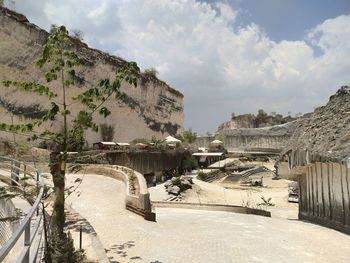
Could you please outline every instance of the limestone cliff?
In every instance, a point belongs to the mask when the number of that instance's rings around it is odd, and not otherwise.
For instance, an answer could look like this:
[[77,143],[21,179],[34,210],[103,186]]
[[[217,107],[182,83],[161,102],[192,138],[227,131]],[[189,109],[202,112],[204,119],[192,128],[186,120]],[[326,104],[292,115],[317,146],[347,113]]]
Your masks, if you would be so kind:
[[296,127],[299,121],[300,120],[296,120],[285,124],[272,126],[273,127],[255,128],[245,128],[225,130],[220,133],[225,136],[225,146],[229,151],[233,151],[236,149],[251,149],[255,148],[264,149],[272,149],[281,150],[285,147]]
[[255,149],[268,149],[283,150],[294,131],[296,126],[300,119],[294,118],[290,116],[284,117],[280,114],[269,115],[262,110],[261,109],[257,115],[251,114],[245,114],[236,116],[232,116],[231,120],[222,124],[218,128],[217,133],[224,135],[224,146],[229,151]]
[[335,95],[331,96],[328,103],[324,106],[317,108],[309,117],[304,119],[297,125],[296,129],[286,147],[284,153],[291,150],[308,151],[310,155],[319,156],[325,159],[339,162],[342,161],[346,161],[350,156],[350,86],[343,86],[337,91]]
[[[170,87],[164,82],[155,77],[144,74],[139,74],[136,88],[124,83],[122,89],[128,96],[127,102],[108,101],[107,105],[113,113],[106,120],[101,117],[96,118],[97,124],[106,123],[115,125],[115,141],[129,141],[135,138],[141,138],[162,137],[168,134],[173,135],[182,130],[183,124],[183,95],[178,91]],[[41,70],[33,66],[33,62],[37,59],[40,54],[42,46],[48,35],[46,31],[29,22],[25,16],[0,7],[0,80],[28,80],[44,83]],[[73,49],[86,61],[85,65],[78,68],[77,73],[79,77],[79,85],[68,90],[69,97],[80,93],[82,89],[91,87],[100,78],[112,78],[117,68],[124,64],[125,60],[91,48],[78,40],[73,39],[74,43]],[[48,108],[49,102],[43,97],[16,91],[0,86],[0,112],[2,120],[9,122],[11,114],[14,122],[22,121],[30,122],[44,114]],[[90,143],[100,140],[100,133],[87,132],[87,139]],[[62,124],[58,121],[52,124],[58,129],[62,129]],[[61,93],[58,89],[58,83],[53,83],[53,89],[57,89],[57,93]],[[80,106],[75,105],[72,114],[78,111]],[[5,137],[5,132],[0,135]],[[75,103],[71,101],[67,103]]]
[[245,128],[258,128],[269,127],[284,124],[297,119],[297,118],[289,116],[284,116],[280,114],[276,114],[270,115],[261,110],[260,109],[258,115],[250,114],[243,114],[237,116],[233,115],[230,120],[219,125],[218,130],[219,133],[224,132],[225,130]]

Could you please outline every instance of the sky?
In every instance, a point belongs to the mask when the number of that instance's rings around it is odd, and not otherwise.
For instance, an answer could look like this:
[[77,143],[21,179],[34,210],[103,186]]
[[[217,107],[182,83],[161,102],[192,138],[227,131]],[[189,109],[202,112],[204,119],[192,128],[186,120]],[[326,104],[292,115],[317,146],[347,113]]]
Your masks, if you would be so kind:
[[185,120],[185,127],[203,134],[216,131],[219,124],[230,119],[231,114],[256,113],[258,109],[285,114],[289,112],[293,114],[311,112],[316,107],[324,105],[340,86],[350,84],[350,0],[226,0],[221,1],[201,0],[61,0],[18,0],[14,2],[8,1],[6,5],[27,16],[30,21],[45,29],[49,29],[51,24],[65,25],[70,29],[80,29],[84,35],[84,41],[90,46],[138,63],[142,70],[153,67],[159,72],[158,77],[184,94]]

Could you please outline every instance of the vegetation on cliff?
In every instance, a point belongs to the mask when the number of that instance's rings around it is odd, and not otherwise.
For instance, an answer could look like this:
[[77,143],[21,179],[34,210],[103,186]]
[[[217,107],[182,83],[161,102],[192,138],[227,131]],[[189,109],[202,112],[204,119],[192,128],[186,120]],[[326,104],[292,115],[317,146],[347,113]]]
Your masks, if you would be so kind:
[[301,116],[300,113],[293,117],[289,114],[286,116],[273,112],[269,114],[262,109],[260,109],[257,114],[248,114],[236,115],[232,112],[231,120],[220,125],[218,129],[219,132],[228,129],[252,128],[258,128],[267,127],[284,124],[295,120]]

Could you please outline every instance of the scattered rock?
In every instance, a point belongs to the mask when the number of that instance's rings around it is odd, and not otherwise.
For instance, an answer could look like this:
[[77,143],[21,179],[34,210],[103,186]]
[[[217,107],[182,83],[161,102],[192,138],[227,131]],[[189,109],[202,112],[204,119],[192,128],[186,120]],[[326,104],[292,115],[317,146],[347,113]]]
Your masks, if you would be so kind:
[[192,184],[193,184],[192,178],[187,177],[183,176],[179,176],[181,177],[174,177],[167,181],[164,185],[166,189],[166,191],[170,194],[178,195],[182,192],[188,189],[192,188]]

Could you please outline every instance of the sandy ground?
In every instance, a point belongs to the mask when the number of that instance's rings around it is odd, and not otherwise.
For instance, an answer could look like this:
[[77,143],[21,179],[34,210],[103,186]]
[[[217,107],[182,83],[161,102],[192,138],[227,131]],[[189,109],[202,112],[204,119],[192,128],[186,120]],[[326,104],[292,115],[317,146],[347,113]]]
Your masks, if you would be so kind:
[[[113,179],[95,175],[87,175],[84,179],[77,192],[69,197],[67,201],[77,211],[92,224],[109,256],[111,263],[136,262],[160,263],[207,262],[284,262],[288,263],[305,262],[348,262],[348,255],[350,248],[350,236],[327,228],[299,221],[223,212],[200,211],[180,209],[160,208],[156,209],[157,217],[157,222],[149,222],[138,216],[124,209],[125,191],[123,184]],[[74,175],[67,178],[72,181],[78,176]]]
[[[272,180],[273,174],[272,172],[260,173],[259,176],[263,176],[263,183],[265,187],[241,187],[239,183],[240,182],[222,185],[221,180],[211,183],[207,183],[197,179],[195,179],[196,173],[192,174],[194,183],[193,188],[182,193],[183,198],[182,199],[183,202],[198,203],[223,204],[246,206],[254,208],[262,208],[271,212],[273,217],[279,217],[293,219],[297,219],[298,211],[298,204],[288,202],[288,186],[289,180],[282,179],[278,180]],[[149,189],[152,201],[164,201],[170,197],[165,191],[164,183],[150,188]],[[259,204],[263,203],[262,196],[266,199],[271,198],[270,203],[275,205],[273,206],[259,206]],[[273,163],[257,163],[263,165],[272,170],[273,168]]]

